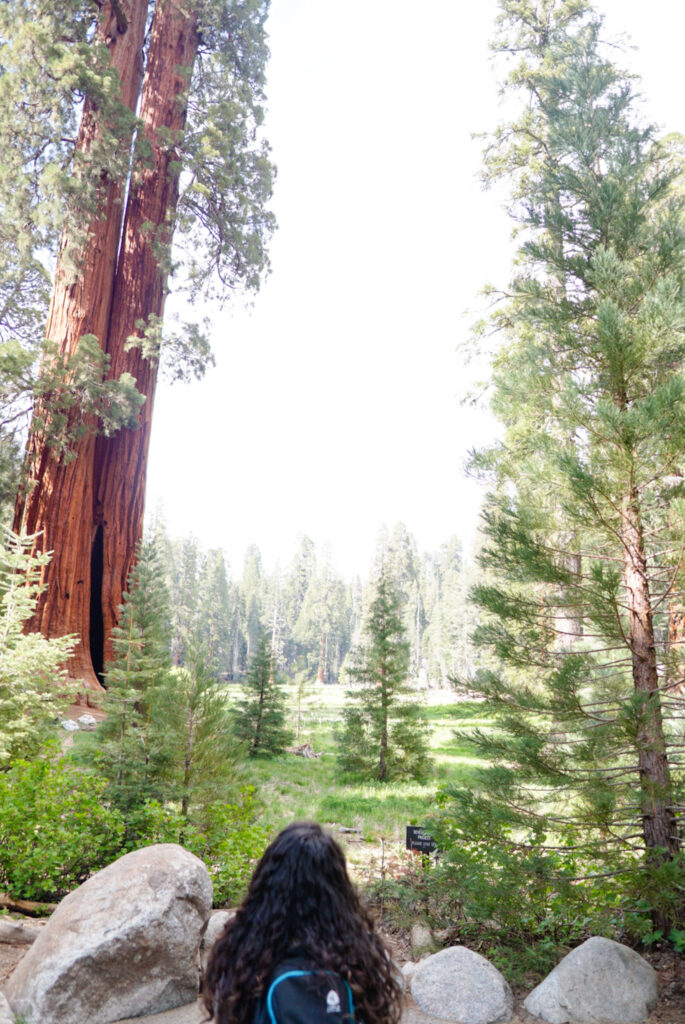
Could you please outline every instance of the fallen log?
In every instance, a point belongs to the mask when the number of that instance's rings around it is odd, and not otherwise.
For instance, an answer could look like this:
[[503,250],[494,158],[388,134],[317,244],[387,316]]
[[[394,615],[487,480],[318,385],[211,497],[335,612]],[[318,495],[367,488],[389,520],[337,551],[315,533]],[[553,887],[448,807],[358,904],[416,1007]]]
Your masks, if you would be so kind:
[[298,746],[286,748],[286,752],[301,756],[308,758],[317,758],[321,757],[321,753],[315,753],[310,744],[306,743]]
[[49,916],[56,908],[58,904],[31,901],[20,899],[13,899],[6,894],[0,892],[0,909],[4,909],[29,916],[39,918]]

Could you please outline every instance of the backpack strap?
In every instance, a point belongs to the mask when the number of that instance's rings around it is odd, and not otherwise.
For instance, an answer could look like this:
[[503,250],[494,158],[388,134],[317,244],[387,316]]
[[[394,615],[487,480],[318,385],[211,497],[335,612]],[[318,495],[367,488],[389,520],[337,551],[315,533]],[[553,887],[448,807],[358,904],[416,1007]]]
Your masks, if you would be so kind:
[[270,985],[266,997],[266,1010],[270,1024],[279,1024],[275,1014],[273,1002],[276,988],[282,982],[291,978],[320,975],[327,975],[342,982],[347,993],[349,1010],[346,1015],[350,1024],[355,1024],[355,1010],[353,994],[350,986],[346,979],[342,978],[338,975],[328,971],[325,972],[299,969],[292,969],[285,971],[274,979]]
[[298,970],[291,970],[283,973],[272,982],[267,993],[266,1005],[267,1011],[271,1024],[277,1024],[273,1008],[273,997],[276,986],[285,979],[293,977],[300,977],[312,974],[312,971]]

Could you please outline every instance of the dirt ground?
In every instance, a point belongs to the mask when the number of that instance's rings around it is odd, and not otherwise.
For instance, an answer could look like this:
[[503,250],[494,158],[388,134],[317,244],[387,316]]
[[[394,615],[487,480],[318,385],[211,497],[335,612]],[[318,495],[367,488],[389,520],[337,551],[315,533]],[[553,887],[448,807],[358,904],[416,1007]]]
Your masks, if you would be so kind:
[[[656,1010],[650,1015],[648,1024],[685,1024],[685,961],[683,957],[669,952],[655,952],[646,957],[657,972],[659,980],[659,1000]],[[0,990],[2,990],[11,973],[30,947],[26,946],[14,946],[0,942]],[[409,937],[404,932],[386,932],[384,936],[396,962],[401,965],[411,958]],[[515,1012],[509,1024],[540,1024],[539,1019],[531,1016],[522,1007],[529,990],[515,989]],[[425,1016],[410,1004],[405,1017],[405,1024],[428,1024],[436,1019]],[[36,921],[26,921],[31,925],[35,925]]]

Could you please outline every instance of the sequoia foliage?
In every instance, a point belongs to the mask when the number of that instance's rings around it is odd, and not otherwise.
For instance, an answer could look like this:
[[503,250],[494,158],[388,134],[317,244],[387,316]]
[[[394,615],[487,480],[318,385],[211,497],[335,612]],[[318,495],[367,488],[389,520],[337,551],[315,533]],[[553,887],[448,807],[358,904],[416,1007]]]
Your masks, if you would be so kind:
[[[156,0],[52,3],[30,0],[3,4],[0,13],[0,99],[7,116],[0,127],[0,235],[1,263],[5,311],[0,313],[0,392],[6,392],[11,409],[0,425],[7,442],[0,469],[0,502],[16,484],[17,426],[32,406],[29,436],[14,516],[15,530],[32,534],[36,551],[54,551],[45,576],[55,584],[40,594],[31,625],[49,638],[71,632],[80,638],[67,671],[85,687],[99,692],[105,662],[112,657],[112,631],[143,529],[145,471],[160,358],[173,378],[201,374],[212,359],[203,321],[173,324],[164,311],[169,290],[184,291],[192,303],[257,288],[268,266],[266,248],[275,220],[267,208],[274,173],[261,132],[268,0]],[[42,264],[51,268],[51,299],[47,308],[48,277]]]

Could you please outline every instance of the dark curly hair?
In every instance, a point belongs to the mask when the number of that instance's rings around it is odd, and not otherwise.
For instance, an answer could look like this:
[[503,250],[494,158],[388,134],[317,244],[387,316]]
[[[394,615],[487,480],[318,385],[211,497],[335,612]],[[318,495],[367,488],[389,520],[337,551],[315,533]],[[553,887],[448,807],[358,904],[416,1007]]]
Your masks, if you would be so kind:
[[259,998],[265,993],[272,971],[294,949],[301,951],[322,970],[331,970],[346,980],[352,989],[359,1020],[367,1024],[398,1024],[404,996],[389,955],[348,876],[343,852],[335,840],[316,823],[302,822],[289,825],[272,842],[257,865],[244,900],[211,951],[204,984],[203,1001],[211,1019],[220,1024],[252,1024]]

